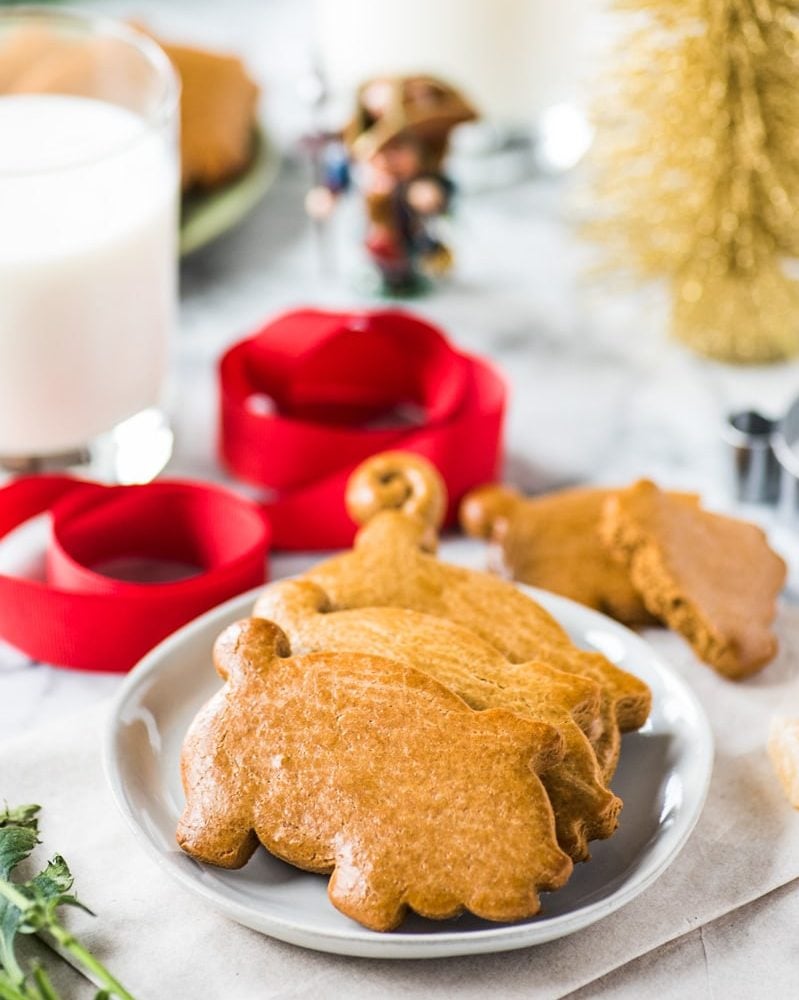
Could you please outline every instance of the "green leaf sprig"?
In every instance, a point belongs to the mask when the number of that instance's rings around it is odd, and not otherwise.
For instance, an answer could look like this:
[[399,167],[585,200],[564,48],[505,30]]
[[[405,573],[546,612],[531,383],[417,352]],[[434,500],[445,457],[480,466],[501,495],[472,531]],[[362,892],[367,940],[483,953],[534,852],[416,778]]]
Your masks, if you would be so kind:
[[42,871],[27,882],[12,881],[12,874],[19,864],[27,858],[38,844],[38,804],[0,810],[0,1000],[61,1000],[44,968],[38,962],[26,970],[22,966],[16,949],[20,935],[38,934],[47,944],[64,953],[101,988],[94,1000],[135,1000],[106,968],[60,921],[57,910],[63,906],[77,907],[92,914],[72,893],[73,877],[64,858],[56,854]]

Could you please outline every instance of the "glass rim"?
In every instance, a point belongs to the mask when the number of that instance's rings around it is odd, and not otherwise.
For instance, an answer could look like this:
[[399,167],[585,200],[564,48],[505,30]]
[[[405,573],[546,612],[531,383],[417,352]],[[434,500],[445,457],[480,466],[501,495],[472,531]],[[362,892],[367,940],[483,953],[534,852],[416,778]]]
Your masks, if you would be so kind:
[[[60,25],[83,29],[87,37],[109,37],[139,51],[161,82],[161,91],[152,110],[144,115],[133,112],[141,119],[142,127],[135,135],[99,154],[61,164],[56,164],[26,169],[0,169],[0,176],[11,177],[35,176],[62,172],[111,159],[131,149],[173,120],[179,109],[181,83],[175,68],[165,51],[154,39],[139,29],[113,17],[79,10],[71,7],[54,8],[34,3],[0,9],[0,40],[8,26],[50,23],[56,28]],[[4,96],[37,96],[35,91],[28,94],[0,95],[0,100]],[[58,91],[48,92],[48,96],[71,96]],[[120,107],[115,101],[104,101]]]

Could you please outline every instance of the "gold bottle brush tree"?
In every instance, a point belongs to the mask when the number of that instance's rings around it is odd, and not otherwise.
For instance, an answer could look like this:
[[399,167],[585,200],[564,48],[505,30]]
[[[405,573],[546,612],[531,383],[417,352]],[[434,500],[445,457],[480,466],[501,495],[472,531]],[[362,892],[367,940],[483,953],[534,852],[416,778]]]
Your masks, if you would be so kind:
[[754,363],[780,360],[799,352],[799,287],[789,271],[799,256],[799,0],[614,0],[614,10],[627,16],[630,23],[598,101],[593,183],[594,218],[587,227],[590,235],[604,242],[613,264],[645,278],[663,278],[670,284],[672,333],[697,352],[722,360]]

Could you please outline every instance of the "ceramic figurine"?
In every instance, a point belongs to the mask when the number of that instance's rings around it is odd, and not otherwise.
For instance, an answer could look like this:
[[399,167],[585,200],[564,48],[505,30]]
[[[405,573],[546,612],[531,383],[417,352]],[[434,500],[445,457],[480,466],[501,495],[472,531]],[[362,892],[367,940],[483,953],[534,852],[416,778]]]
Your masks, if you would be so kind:
[[439,220],[449,209],[455,186],[442,170],[451,130],[460,123],[475,119],[475,110],[450,86],[427,75],[373,79],[359,88],[355,113],[340,137],[328,138],[321,152],[317,184],[308,194],[306,205],[309,215],[316,221],[328,219],[340,195],[349,190],[353,175],[363,196],[368,220],[365,248],[380,277],[385,295],[412,295],[426,288],[429,280],[450,271],[454,255],[438,233]]

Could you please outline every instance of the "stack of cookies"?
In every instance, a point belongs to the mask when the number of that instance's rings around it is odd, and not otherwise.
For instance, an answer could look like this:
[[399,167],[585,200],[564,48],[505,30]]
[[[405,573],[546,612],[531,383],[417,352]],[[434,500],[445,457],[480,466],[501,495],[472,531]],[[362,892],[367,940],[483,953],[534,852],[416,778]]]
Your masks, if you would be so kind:
[[331,875],[328,894],[337,909],[375,931],[395,929],[408,909],[437,920],[466,910],[486,919],[508,921],[533,916],[540,908],[539,893],[563,887],[576,862],[589,859],[589,841],[610,836],[616,828],[622,803],[608,787],[619,757],[620,734],[644,725],[652,698],[646,685],[599,654],[576,648],[550,614],[510,583],[492,576],[443,563],[435,557],[436,535],[445,507],[444,485],[430,464],[411,454],[387,453],[364,462],[349,482],[347,501],[354,519],[363,525],[353,549],[313,567],[304,577],[273,583],[260,595],[251,618],[228,628],[216,642],[213,661],[225,684],[193,722],[183,746],[182,767],[187,803],[177,831],[179,845],[196,859],[234,869],[246,863],[258,845],[302,869]]
[[461,505],[461,521],[468,534],[492,540],[501,547],[503,567],[512,578],[562,594],[632,625],[664,623],[684,636],[699,658],[728,678],[740,679],[759,671],[775,657],[778,645],[772,627],[786,573],[784,561],[772,551],[763,532],[754,525],[702,509],[697,495],[662,491],[651,481],[643,480],[625,489],[572,489],[528,499],[500,485],[484,487],[467,496]]

